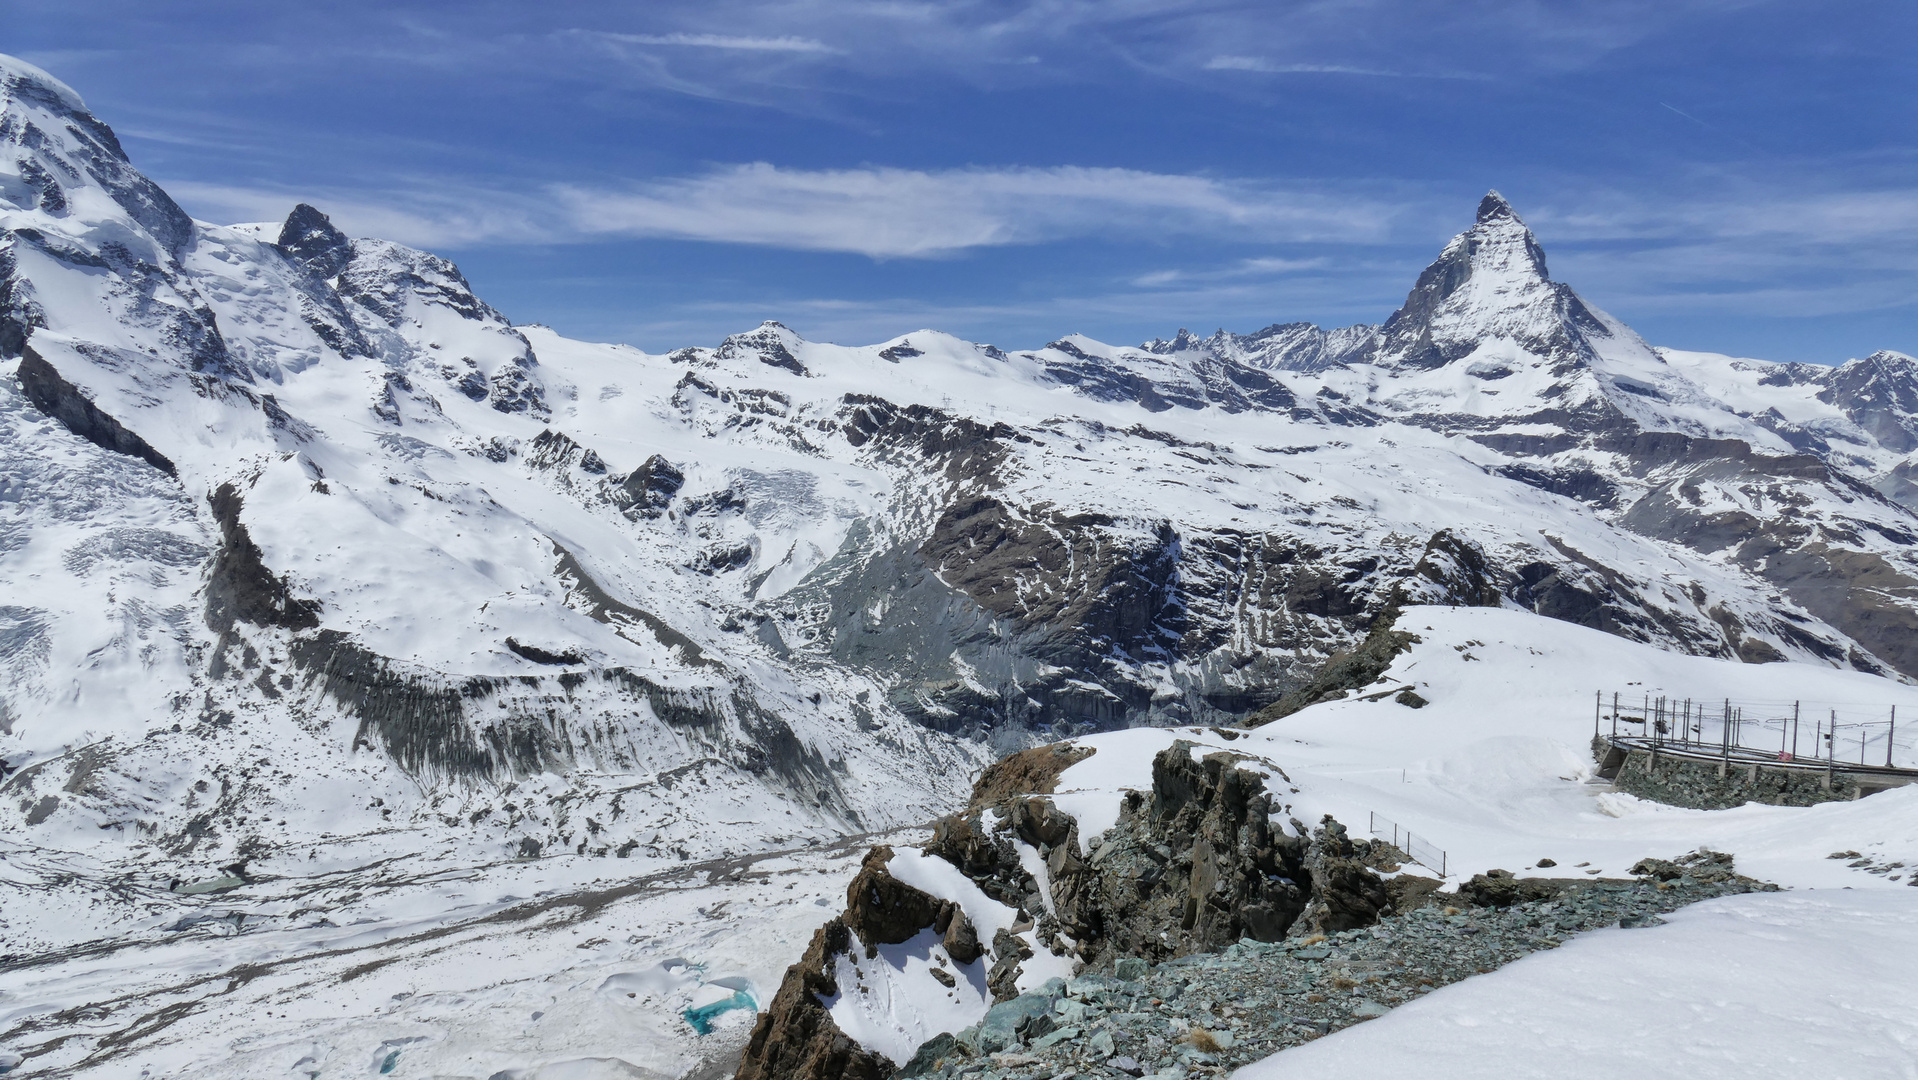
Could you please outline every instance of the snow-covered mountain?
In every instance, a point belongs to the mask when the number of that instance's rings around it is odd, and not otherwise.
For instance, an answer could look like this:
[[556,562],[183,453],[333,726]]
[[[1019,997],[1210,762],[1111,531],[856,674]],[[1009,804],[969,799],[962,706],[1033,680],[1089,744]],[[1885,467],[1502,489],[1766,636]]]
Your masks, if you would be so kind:
[[310,874],[321,850],[492,860],[566,853],[668,867],[924,821],[963,801],[972,772],[1003,750],[1107,729],[1232,722],[1280,699],[1390,609],[1421,602],[1521,609],[1686,654],[1918,677],[1918,360],[1886,351],[1830,369],[1656,349],[1549,275],[1537,238],[1495,193],[1384,324],[1327,331],[1303,323],[1116,347],[1078,336],[1015,352],[926,329],[860,348],[807,341],[778,323],[660,356],[514,324],[479,298],[450,261],[382,240],[346,237],[310,205],[273,224],[197,223],[135,167],[75,92],[31,65],[0,57],[0,791],[0,829],[31,896],[0,911],[9,952],[35,956],[170,920],[168,885],[232,868],[254,880]]
[[[820,827],[910,819],[987,752],[1050,735],[1150,723],[1227,721],[1273,701],[1393,602],[1511,604],[1689,652],[1915,674],[1913,512],[1894,500],[1918,419],[1913,360],[1888,352],[1832,370],[1659,351],[1549,275],[1531,230],[1493,193],[1383,326],[1326,332],[1300,324],[1118,348],[1076,336],[1017,353],[924,330],[866,348],[810,343],[777,324],[659,357],[510,324],[444,259],[379,240],[348,238],[306,205],[274,225],[197,224],[134,167],[73,91],[26,64],[5,67],[0,343],[9,359],[6,764],[33,828],[103,828],[237,853],[254,830],[207,824],[255,795],[229,780],[224,804],[185,797],[180,760],[240,772],[248,738],[304,761],[445,780],[697,774],[706,798],[771,798]],[[583,795],[571,817],[508,821],[488,842],[614,849],[661,831]]]

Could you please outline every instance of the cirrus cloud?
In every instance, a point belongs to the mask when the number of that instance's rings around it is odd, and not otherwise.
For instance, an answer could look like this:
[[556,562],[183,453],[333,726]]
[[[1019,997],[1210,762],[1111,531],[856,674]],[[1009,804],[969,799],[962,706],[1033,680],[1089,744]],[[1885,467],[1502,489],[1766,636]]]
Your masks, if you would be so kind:
[[598,39],[635,45],[687,47],[747,51],[802,53],[837,53],[842,51],[815,39],[795,36],[758,37],[703,33],[639,34],[597,31],[586,33]]
[[1071,237],[1161,239],[1176,235],[1213,234],[1276,241],[1375,242],[1384,238],[1397,208],[1372,198],[1256,185],[1192,175],[1080,166],[914,170],[891,167],[804,171],[755,163],[718,169],[701,176],[612,189],[565,186],[554,189],[573,229],[579,233],[665,237],[862,254],[878,258],[933,258],[971,248],[1041,243]]

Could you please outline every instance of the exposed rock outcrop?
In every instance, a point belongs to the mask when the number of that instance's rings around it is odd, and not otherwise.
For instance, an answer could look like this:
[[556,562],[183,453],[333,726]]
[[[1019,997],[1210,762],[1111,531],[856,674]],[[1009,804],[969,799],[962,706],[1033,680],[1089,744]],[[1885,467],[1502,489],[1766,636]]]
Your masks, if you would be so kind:
[[[959,907],[897,880],[885,869],[894,852],[887,846],[873,847],[848,889],[846,910],[818,930],[802,960],[790,967],[771,1003],[757,1018],[736,1076],[740,1080],[883,1080],[897,1071],[894,1062],[862,1046],[839,1030],[820,998],[835,998],[842,992],[835,976],[836,958],[862,948],[869,959],[877,955],[877,946],[905,942],[930,925],[941,929],[951,938],[971,929]],[[953,958],[961,963],[977,962],[977,953],[970,959]]]
[[[1386,882],[1379,871],[1397,869],[1404,856],[1384,843],[1353,839],[1329,816],[1314,830],[1286,818],[1267,788],[1276,776],[1246,756],[1218,751],[1195,761],[1192,744],[1181,740],[1155,756],[1150,790],[1127,792],[1118,822],[1081,855],[1079,823],[1043,794],[1083,752],[1062,744],[1016,753],[984,771],[968,809],[940,820],[924,852],[955,865],[989,897],[1017,910],[1015,926],[995,932],[986,982],[999,1006],[959,1041],[1039,1035],[1011,1003],[1028,1001],[1018,988],[1024,964],[1035,955],[1023,931],[1040,947],[1074,959],[1074,969],[1123,962],[1131,965],[1217,951],[1246,939],[1267,942],[1370,926],[1399,908],[1421,904],[1435,881],[1404,876]],[[816,995],[834,996],[833,957],[862,947],[871,958],[880,944],[904,942],[929,926],[940,933],[954,961],[971,964],[986,956],[958,907],[897,881],[885,870],[891,849],[875,848],[849,889],[847,910],[822,930],[755,1027],[740,1080],[811,1080],[830,1068],[865,1069],[878,1067],[851,1054]],[[1045,865],[1044,882],[1027,869],[1035,852]]]
[[23,344],[17,376],[28,399],[44,413],[57,420],[75,434],[105,449],[140,459],[170,476],[177,477],[175,464],[144,440],[95,405],[89,397],[70,382],[29,344]]
[[780,988],[766,1010],[759,1015],[736,1074],[736,1080],[884,1080],[896,1071],[891,1061],[868,1050],[839,1030],[819,998],[836,996],[840,989],[833,975],[833,958],[851,949],[854,935],[843,920],[835,918],[817,931],[801,961],[789,968]]
[[1249,717],[1244,726],[1258,727],[1292,714],[1312,704],[1342,698],[1349,692],[1371,686],[1398,656],[1420,640],[1415,634],[1395,629],[1393,622],[1398,612],[1392,610],[1383,616],[1357,648],[1333,655],[1305,685]]

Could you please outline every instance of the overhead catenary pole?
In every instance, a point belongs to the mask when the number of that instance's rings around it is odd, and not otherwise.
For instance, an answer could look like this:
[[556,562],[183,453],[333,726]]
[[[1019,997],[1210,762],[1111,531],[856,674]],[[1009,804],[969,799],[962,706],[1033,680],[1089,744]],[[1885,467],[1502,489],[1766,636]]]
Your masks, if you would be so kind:
[[1617,729],[1619,705],[1619,694],[1615,691],[1613,695],[1612,712],[1612,736],[1617,737]]
[[1890,769],[1893,765],[1893,739],[1895,734],[1896,708],[1895,705],[1891,707],[1887,738],[1886,767]]
[[1800,707],[1800,702],[1794,700],[1794,710],[1791,729],[1791,757],[1795,760],[1798,749],[1798,734]]

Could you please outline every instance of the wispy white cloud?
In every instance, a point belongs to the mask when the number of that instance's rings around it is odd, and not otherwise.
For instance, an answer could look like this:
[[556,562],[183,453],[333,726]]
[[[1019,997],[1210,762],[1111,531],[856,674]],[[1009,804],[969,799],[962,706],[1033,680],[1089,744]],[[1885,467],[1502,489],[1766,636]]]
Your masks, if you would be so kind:
[[[1064,326],[1075,309],[1107,321],[1160,311],[1174,320],[1235,322],[1264,312],[1376,318],[1451,232],[1470,223],[1464,208],[1436,209],[1430,192],[1331,185],[1309,188],[1203,176],[1089,167],[799,170],[756,163],[626,185],[507,190],[417,179],[376,191],[162,182],[197,218],[222,222],[280,220],[297,200],[319,205],[351,235],[382,237],[431,250],[507,244],[576,244],[623,238],[661,238],[901,259],[939,258],[986,248],[1106,239],[1136,251],[1103,277],[1115,291],[1063,297],[1026,309],[913,302],[850,302],[859,312],[834,314],[826,298],[805,307],[836,331],[906,325],[917,310],[979,325]],[[1814,316],[1908,308],[1918,284],[1918,190],[1892,187],[1790,198],[1755,186],[1715,198],[1653,199],[1622,190],[1563,191],[1553,205],[1521,206],[1549,253],[1554,274],[1620,315],[1671,313]],[[1136,249],[1186,240],[1314,245],[1311,252],[1153,270]]]
[[[674,239],[865,255],[877,259],[945,257],[971,249],[1093,238],[1125,243],[1155,243],[1193,235],[1277,242],[1377,243],[1385,240],[1405,205],[1377,197],[1127,169],[1078,167],[918,170],[879,167],[837,170],[798,170],[756,163],[720,168],[697,176],[657,179],[620,187],[554,186],[530,193],[418,180],[379,191],[169,182],[166,187],[199,219],[220,222],[280,220],[297,201],[310,202],[329,213],[345,231],[429,248],[522,243],[574,243],[622,237]],[[1285,260],[1249,260],[1233,273],[1265,273],[1284,268]]]
[[1332,261],[1324,256],[1298,259],[1271,257],[1243,259],[1229,266],[1198,270],[1170,269],[1152,272],[1132,278],[1131,284],[1143,288],[1154,288],[1200,282],[1213,282],[1255,277],[1265,277],[1331,268]]
[[1206,71],[1238,71],[1268,74],[1329,74],[1392,78],[1417,78],[1474,80],[1483,81],[1491,79],[1490,75],[1467,72],[1429,72],[1405,71],[1332,64],[1277,62],[1261,56],[1229,55],[1215,55],[1202,66]]
[[327,213],[342,230],[352,236],[381,238],[428,250],[460,248],[489,243],[526,243],[577,240],[554,229],[550,209],[543,210],[539,200],[508,192],[421,186],[375,192],[321,188],[253,187],[170,180],[163,185],[195,219],[222,224],[284,220],[295,204],[306,201]]
[[623,190],[566,187],[556,190],[573,230],[581,233],[658,236],[862,254],[882,258],[936,257],[971,248],[1038,243],[1072,237],[1106,237],[1127,242],[1196,234],[1230,234],[1242,239],[1367,242],[1383,239],[1397,208],[1366,197],[1260,186],[1199,176],[1076,166],[928,171],[889,168],[794,170],[759,163],[716,170],[703,176],[650,183]]
[[670,46],[749,51],[828,54],[843,52],[816,39],[788,35],[768,37],[741,36],[709,33],[636,34],[600,31],[583,31],[591,36],[604,40],[644,46]]

